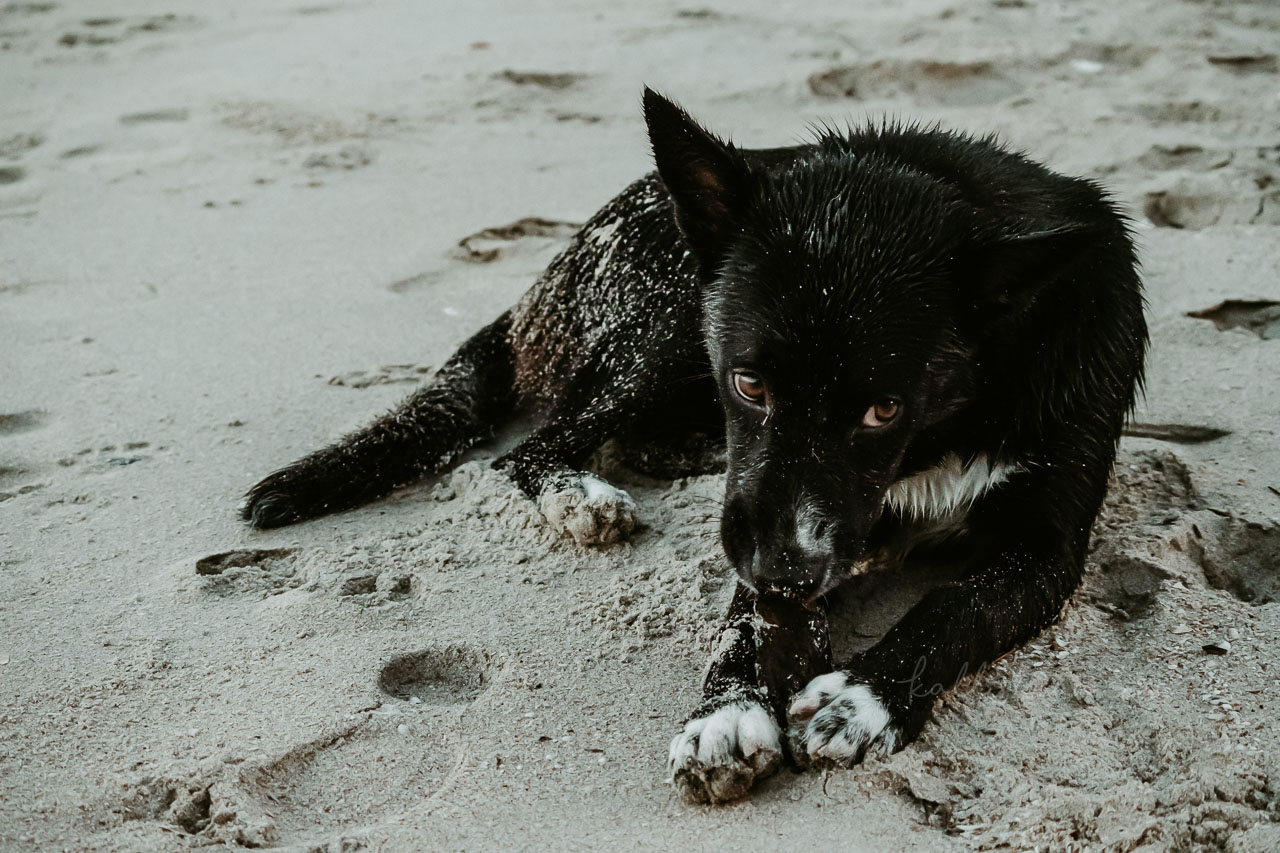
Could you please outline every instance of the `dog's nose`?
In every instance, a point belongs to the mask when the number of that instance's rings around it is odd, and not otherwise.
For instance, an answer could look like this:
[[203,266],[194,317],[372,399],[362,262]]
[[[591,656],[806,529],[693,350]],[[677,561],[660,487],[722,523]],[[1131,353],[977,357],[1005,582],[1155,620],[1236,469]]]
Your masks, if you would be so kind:
[[833,556],[825,553],[815,553],[789,548],[773,554],[764,553],[759,548],[754,553],[749,570],[748,582],[757,590],[776,590],[803,593],[812,592],[823,584],[833,560]]

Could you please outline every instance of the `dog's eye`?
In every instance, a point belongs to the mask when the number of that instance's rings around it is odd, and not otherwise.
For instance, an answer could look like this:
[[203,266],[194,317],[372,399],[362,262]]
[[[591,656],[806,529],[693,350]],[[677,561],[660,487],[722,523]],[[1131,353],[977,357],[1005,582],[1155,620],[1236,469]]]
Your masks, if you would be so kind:
[[732,379],[735,391],[746,401],[757,406],[765,406],[768,402],[768,393],[764,380],[758,375],[749,371],[739,370],[734,372]]
[[882,398],[873,404],[864,415],[862,422],[863,426],[871,428],[879,428],[887,425],[898,417],[902,408],[901,402],[892,398]]

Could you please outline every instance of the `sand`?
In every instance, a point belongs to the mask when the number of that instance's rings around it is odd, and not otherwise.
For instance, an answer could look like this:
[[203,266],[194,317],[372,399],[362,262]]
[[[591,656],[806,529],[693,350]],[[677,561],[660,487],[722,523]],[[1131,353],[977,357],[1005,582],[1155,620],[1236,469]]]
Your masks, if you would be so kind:
[[[1276,431],[1280,418],[1280,130],[1280,10],[1272,3],[1037,0],[604,5],[584,2],[114,3],[4,3],[0,21],[0,849],[165,851],[218,843],[299,850],[1280,849],[1280,467]],[[612,472],[635,496],[644,527],[625,545],[592,551],[548,530],[534,506],[484,464],[504,442],[480,449],[462,468],[367,508],[269,533],[251,533],[233,514],[239,495],[261,475],[371,418],[430,375],[458,343],[513,302],[579,223],[649,165],[638,98],[646,81],[747,146],[803,139],[805,122],[890,114],[992,132],[1061,170],[1103,179],[1134,216],[1148,288],[1153,347],[1140,423],[1220,430],[1154,429],[1126,440],[1083,588],[1053,630],[946,694],[919,740],[894,757],[831,773],[779,774],[736,805],[688,807],[664,780],[666,745],[693,704],[712,627],[733,583],[716,543],[718,477],[668,483]],[[930,574],[922,567],[848,588],[840,600],[845,646],[868,643]]]

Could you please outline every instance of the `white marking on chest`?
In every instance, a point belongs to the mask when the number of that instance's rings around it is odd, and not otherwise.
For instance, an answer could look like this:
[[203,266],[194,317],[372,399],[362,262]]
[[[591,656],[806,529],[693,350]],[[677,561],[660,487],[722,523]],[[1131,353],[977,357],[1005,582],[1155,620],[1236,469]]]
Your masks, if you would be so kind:
[[1021,470],[1021,466],[1014,464],[992,463],[986,454],[979,454],[966,466],[957,454],[950,453],[937,465],[894,483],[886,493],[885,504],[904,518],[919,521],[943,521],[967,509],[986,492],[1005,481],[1013,474]]

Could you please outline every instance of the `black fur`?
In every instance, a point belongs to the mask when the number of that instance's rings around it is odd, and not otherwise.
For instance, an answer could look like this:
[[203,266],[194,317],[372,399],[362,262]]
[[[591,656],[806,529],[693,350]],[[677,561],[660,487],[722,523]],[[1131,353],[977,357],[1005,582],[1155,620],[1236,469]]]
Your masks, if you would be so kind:
[[[816,602],[856,567],[901,551],[929,531],[885,504],[889,487],[948,460],[1003,465],[1010,475],[949,520],[945,531],[965,548],[968,577],[930,593],[872,649],[842,667],[851,683],[866,684],[891,712],[889,749],[911,740],[927,718],[936,690],[1011,649],[1050,623],[1079,583],[1090,529],[1102,501],[1122,425],[1140,387],[1146,339],[1140,283],[1126,223],[1096,184],[1056,174],[993,142],[931,128],[891,125],[822,132],[813,144],[773,150],[739,150],[709,134],[672,103],[646,90],[645,112],[658,170],[636,182],[590,220],[517,305],[463,346],[430,386],[369,427],[272,475],[249,491],[243,517],[264,528],[363,503],[428,471],[439,470],[518,409],[537,412],[541,427],[496,463],[533,499],[572,483],[586,457],[611,436],[686,446],[691,435],[726,436],[728,468],[721,540],[742,581],[728,616],[738,642],[710,670],[699,715],[756,694],[749,612],[760,584],[798,589]],[[733,389],[736,370],[747,370],[768,386],[768,408],[759,408]],[[896,402],[900,415],[884,427],[862,425],[876,401]],[[823,732],[842,724],[837,714],[819,720]]]

